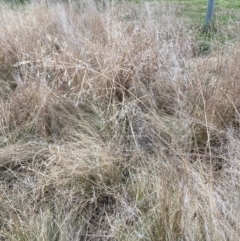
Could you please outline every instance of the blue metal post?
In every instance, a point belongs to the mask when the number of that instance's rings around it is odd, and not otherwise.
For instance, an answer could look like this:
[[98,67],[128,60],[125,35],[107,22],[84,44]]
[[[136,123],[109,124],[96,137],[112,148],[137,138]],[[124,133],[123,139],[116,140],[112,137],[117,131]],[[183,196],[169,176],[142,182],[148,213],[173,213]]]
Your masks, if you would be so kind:
[[214,10],[215,0],[208,0],[208,3],[206,17],[206,24],[208,27],[211,23],[213,16]]

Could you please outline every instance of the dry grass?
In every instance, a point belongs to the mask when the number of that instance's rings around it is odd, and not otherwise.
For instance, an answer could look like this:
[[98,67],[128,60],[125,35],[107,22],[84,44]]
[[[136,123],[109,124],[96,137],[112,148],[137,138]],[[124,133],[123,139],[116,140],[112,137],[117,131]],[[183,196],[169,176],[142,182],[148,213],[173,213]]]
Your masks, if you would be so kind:
[[20,241],[33,240],[66,241],[89,240],[166,240],[170,241],[191,240],[213,241],[226,240],[239,240],[240,194],[240,153],[239,124],[240,117],[239,44],[235,43],[207,56],[200,56],[197,38],[175,14],[177,10],[168,4],[106,3],[105,8],[90,1],[83,1],[78,5],[70,1],[66,3],[54,3],[47,6],[43,3],[32,3],[20,8],[11,8],[5,4],[0,4],[0,175],[0,240]]

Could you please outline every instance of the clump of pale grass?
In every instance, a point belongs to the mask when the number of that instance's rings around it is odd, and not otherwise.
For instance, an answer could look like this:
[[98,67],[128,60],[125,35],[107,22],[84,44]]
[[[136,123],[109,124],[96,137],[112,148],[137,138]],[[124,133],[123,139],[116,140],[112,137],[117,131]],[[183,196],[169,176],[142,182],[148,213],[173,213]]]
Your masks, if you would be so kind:
[[89,1],[78,4],[71,1],[67,3],[32,3],[20,8],[11,8],[5,4],[1,4],[0,35],[0,98],[0,155],[1,189],[0,216],[0,240],[197,240],[239,240],[239,196],[238,192],[239,172],[239,99],[238,69],[239,55],[236,47],[224,50],[222,55],[200,57],[196,37],[188,30],[182,20],[176,18],[176,9],[166,3],[147,3],[143,4],[107,2],[101,6]]

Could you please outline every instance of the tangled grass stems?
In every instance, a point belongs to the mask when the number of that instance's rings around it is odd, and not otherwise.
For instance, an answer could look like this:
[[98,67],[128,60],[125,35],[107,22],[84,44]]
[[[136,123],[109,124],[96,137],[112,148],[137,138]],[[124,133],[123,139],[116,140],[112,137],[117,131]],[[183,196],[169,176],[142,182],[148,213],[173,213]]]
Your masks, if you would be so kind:
[[240,179],[239,152],[239,67],[239,54],[237,41],[231,46],[222,46],[221,55],[217,50],[208,56],[203,55],[195,32],[190,31],[185,20],[178,18],[178,11],[175,6],[165,2],[152,3],[106,2],[103,7],[91,1],[50,3],[32,2],[19,8],[14,8],[1,2],[0,37],[0,166],[0,240],[194,240],[239,240],[239,184]]

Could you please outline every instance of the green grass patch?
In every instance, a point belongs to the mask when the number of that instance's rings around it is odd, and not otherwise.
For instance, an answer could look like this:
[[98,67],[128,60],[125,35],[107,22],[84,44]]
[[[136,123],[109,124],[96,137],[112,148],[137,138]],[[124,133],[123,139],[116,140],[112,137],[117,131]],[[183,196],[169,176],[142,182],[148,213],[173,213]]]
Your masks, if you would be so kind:
[[207,0],[167,0],[168,3],[175,6],[178,10],[179,14],[178,15],[179,18],[184,18],[188,24],[190,29],[194,31],[200,43],[199,48],[200,52],[205,54],[209,54],[211,49],[215,48],[219,48],[219,44],[224,45],[230,41],[234,41],[238,38],[237,34],[238,30],[238,24],[240,20],[240,15],[239,13],[240,5],[239,1],[215,1],[215,5],[213,19],[211,28],[206,29],[205,27],[207,4],[208,4]]

